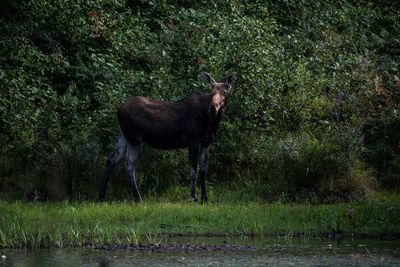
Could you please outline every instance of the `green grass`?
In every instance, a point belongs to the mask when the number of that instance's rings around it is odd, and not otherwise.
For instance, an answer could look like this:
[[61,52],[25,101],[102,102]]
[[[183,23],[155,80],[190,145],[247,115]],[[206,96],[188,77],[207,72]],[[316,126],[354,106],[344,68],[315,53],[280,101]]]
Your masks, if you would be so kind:
[[156,243],[160,242],[165,234],[202,235],[216,234],[221,235],[256,235],[261,236],[270,235],[274,236],[283,234],[288,237],[299,234],[307,236],[322,235],[329,233],[335,233],[371,235],[388,235],[400,233],[400,197],[395,194],[375,194],[363,200],[341,204],[319,205],[273,203],[269,204],[248,202],[243,204],[235,203],[226,203],[210,204],[202,206],[186,203],[168,203],[146,202],[142,204],[136,204],[129,202],[97,203],[88,202],[80,203],[50,203],[46,204],[0,201],[0,247],[49,247],[80,246],[84,245]]

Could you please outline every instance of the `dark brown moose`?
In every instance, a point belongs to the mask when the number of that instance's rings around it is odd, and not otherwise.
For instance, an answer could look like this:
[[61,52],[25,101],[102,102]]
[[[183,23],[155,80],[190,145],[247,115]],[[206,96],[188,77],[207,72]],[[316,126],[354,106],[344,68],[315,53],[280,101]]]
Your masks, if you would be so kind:
[[198,164],[200,169],[199,178],[201,189],[201,199],[202,203],[207,201],[205,180],[207,172],[207,163],[209,146],[215,138],[217,128],[223,116],[227,102],[227,97],[234,84],[236,78],[235,74],[229,75],[223,83],[215,81],[210,74],[204,72],[201,76],[202,80],[212,88],[211,94],[196,92],[176,102],[170,102],[151,100],[141,96],[134,97],[123,103],[117,110],[117,117],[120,130],[119,140],[115,150],[108,159],[106,169],[101,184],[99,195],[100,202],[105,199],[107,184],[113,168],[122,158],[126,155],[126,167],[128,171],[134,197],[137,202],[141,202],[142,198],[138,190],[135,171],[137,166],[139,146],[144,143],[158,149],[175,149],[188,147],[189,153],[191,188],[191,198],[197,202],[197,197],[195,188]]

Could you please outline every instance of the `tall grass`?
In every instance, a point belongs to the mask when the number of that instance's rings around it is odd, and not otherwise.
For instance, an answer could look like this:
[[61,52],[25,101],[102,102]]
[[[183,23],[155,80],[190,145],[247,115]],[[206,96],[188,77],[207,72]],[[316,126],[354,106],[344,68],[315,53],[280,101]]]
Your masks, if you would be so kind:
[[19,202],[11,202],[0,201],[0,247],[54,247],[115,244],[161,243],[165,234],[199,235],[255,235],[259,236],[270,235],[285,235],[289,237],[300,234],[307,236],[312,236],[333,233],[377,235],[384,234],[400,234],[400,197],[396,195],[376,195],[360,201],[342,204],[318,205],[296,204],[287,205],[280,203],[269,204],[257,203],[235,204],[223,203],[198,206],[188,203],[156,203],[134,204],[130,202],[100,203],[56,203],[42,204]]

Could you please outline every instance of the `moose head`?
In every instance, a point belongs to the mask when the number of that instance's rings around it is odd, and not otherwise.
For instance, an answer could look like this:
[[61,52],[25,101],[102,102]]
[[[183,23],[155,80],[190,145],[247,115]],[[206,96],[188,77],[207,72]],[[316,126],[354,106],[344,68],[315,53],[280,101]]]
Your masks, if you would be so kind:
[[212,97],[210,109],[215,113],[218,113],[219,110],[224,108],[227,102],[227,99],[228,95],[232,89],[234,84],[236,80],[236,75],[232,74],[225,79],[225,82],[216,82],[209,73],[205,72],[203,72],[201,76],[201,79],[207,84],[211,86],[212,90],[211,95]]

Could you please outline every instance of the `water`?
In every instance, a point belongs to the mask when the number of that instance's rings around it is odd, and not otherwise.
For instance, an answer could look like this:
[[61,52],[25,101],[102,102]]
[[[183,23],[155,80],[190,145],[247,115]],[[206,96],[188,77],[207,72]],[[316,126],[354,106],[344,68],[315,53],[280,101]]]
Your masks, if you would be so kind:
[[261,239],[239,238],[181,238],[169,239],[168,243],[175,244],[212,244],[216,245],[225,243],[257,246],[256,251],[240,251],[236,250],[214,251],[175,251],[171,252],[151,251],[134,251],[123,249],[109,251],[86,248],[75,248],[28,250],[0,250],[0,254],[6,256],[0,260],[0,266],[342,266],[400,266],[400,242],[384,240],[362,240],[302,239]]

